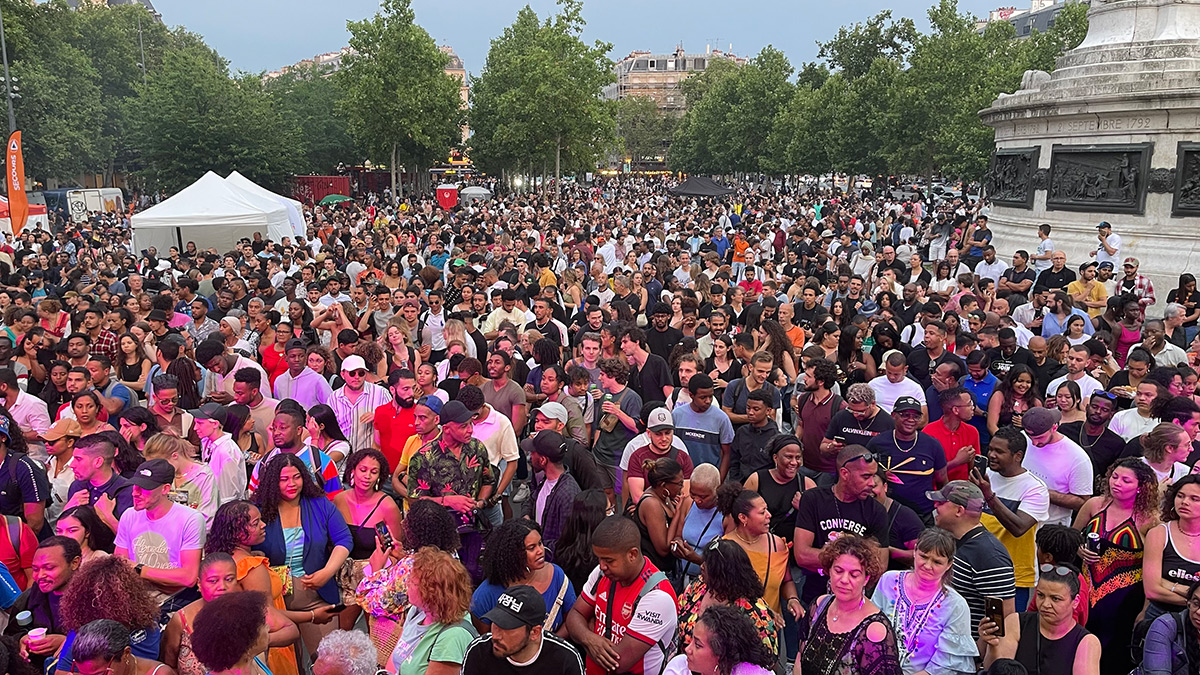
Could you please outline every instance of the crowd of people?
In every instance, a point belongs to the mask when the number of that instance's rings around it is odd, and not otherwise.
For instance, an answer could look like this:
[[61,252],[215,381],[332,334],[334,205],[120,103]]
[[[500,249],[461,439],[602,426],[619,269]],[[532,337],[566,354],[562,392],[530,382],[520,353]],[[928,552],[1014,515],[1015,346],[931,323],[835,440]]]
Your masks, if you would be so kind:
[[634,177],[568,188],[559,199],[522,194],[444,211],[431,199],[368,199],[307,211],[307,238],[233,242],[231,251],[184,246],[134,252],[127,221],[117,213],[25,232],[0,245],[0,515],[0,603],[7,619],[0,654],[9,671],[91,675],[373,675],[613,674],[788,675],[1031,673],[1186,675],[1200,663],[1200,389],[1200,296],[1190,273],[1162,301],[1110,224],[1100,222],[1093,254],[1069,265],[1047,226],[1006,264],[992,247],[986,201],[744,190],[718,201],[670,195],[666,182]]

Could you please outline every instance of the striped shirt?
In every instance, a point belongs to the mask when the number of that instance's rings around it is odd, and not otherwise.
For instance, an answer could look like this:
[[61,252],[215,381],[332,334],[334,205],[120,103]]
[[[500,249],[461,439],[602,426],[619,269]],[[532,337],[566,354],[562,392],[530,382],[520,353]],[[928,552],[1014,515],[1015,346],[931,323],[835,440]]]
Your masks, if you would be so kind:
[[1014,598],[1016,593],[1013,562],[1005,546],[981,524],[958,539],[958,545],[953,564],[953,580],[955,589],[965,598],[970,609],[972,637],[978,638],[978,626],[984,615],[986,598],[990,597],[1002,599]]
[[[335,463],[330,456],[305,444],[298,452],[294,453],[311,471],[318,460],[321,467],[316,477],[317,482],[323,486],[327,496],[331,499],[342,490],[340,479]],[[254,468],[249,480],[249,488],[252,493],[258,489],[260,469],[272,459],[283,451],[278,448],[274,448],[264,456]],[[316,452],[317,460],[313,460],[313,452]]]
[[[334,391],[329,400],[329,404],[335,413],[340,428],[350,445],[352,451],[373,447],[374,429],[374,413],[377,407],[391,403],[392,397],[387,389],[376,384],[365,382],[358,398],[352,402],[346,393],[348,388],[344,386]],[[371,413],[371,419],[366,422],[360,420],[365,413]]]

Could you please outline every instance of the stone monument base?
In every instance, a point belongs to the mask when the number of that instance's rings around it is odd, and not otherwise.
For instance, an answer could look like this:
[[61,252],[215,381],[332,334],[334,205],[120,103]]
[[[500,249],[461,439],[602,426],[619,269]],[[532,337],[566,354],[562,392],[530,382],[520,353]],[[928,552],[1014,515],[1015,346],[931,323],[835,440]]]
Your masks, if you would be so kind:
[[1200,268],[1200,0],[1091,0],[1088,35],[1078,47],[1059,58],[1054,72],[1029,71],[1015,94],[1003,94],[980,116],[996,132],[996,149],[987,181],[997,248],[1007,256],[1017,249],[1036,249],[1038,224],[1049,222],[1056,247],[1066,252],[1071,265],[1078,267],[1098,245],[1096,223],[1108,221],[1122,238],[1121,255],[1138,257],[1143,273],[1154,281],[1160,314],[1168,291],[1176,286],[1181,272]]

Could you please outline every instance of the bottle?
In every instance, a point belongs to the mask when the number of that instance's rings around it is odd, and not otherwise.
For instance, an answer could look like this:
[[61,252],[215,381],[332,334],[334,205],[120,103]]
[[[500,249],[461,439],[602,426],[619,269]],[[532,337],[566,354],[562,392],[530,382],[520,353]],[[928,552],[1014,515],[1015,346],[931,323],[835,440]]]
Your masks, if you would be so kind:
[[1098,555],[1101,553],[1102,543],[1101,537],[1098,533],[1092,532],[1087,534],[1086,548],[1090,551]]

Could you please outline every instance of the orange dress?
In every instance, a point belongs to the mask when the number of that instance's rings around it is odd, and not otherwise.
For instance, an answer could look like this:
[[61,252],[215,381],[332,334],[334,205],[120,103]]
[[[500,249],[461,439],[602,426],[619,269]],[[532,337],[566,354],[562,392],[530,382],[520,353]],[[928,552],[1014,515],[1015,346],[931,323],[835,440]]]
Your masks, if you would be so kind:
[[[286,611],[283,597],[284,593],[284,585],[278,574],[271,570],[268,559],[263,556],[249,556],[236,561],[237,577],[239,582],[252,570],[260,565],[266,567],[271,581],[271,601],[276,610]],[[273,647],[268,650],[268,667],[273,675],[300,675],[294,648],[290,647]]]

